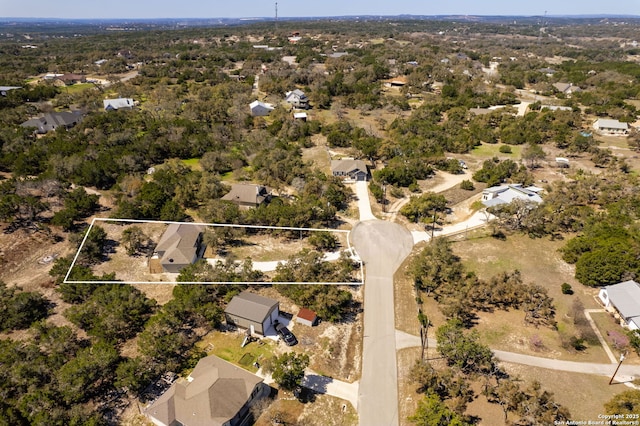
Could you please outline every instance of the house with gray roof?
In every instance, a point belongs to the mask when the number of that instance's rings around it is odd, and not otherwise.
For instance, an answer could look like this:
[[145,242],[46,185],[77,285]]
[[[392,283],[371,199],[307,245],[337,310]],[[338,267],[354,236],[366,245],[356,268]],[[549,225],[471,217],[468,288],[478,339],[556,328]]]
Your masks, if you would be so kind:
[[216,356],[212,355],[201,359],[187,378],[180,378],[163,394],[148,407],[144,410],[144,414],[157,426],[243,426],[249,424],[251,418],[250,409],[253,404],[269,395],[270,389],[261,378]]
[[235,296],[234,296],[225,309],[225,317],[227,324],[241,328],[252,330],[253,332],[264,336],[266,332],[274,323],[278,319],[279,311],[279,302],[247,291],[245,291]]
[[339,160],[331,160],[331,167],[332,175],[338,177],[345,179],[350,179],[358,181],[368,181],[370,176],[366,163],[362,160],[348,159],[341,159]]
[[59,128],[70,129],[82,121],[83,115],[81,111],[64,111],[62,112],[56,112],[46,113],[41,117],[33,118],[22,123],[21,126],[27,128],[35,128],[35,133],[40,134],[46,134],[47,132],[55,130]]
[[156,247],[149,264],[151,273],[158,273],[162,272],[177,273],[183,268],[197,261],[203,254],[206,247],[202,242],[202,234],[205,228],[200,225],[185,223],[180,224],[172,223],[166,229]]
[[299,89],[295,89],[295,90],[287,92],[285,95],[285,101],[293,106],[293,107],[301,109],[309,109],[309,100],[305,93]]
[[12,90],[15,90],[23,88],[20,86],[0,86],[0,96],[7,96],[7,93]]
[[241,183],[243,184],[233,184],[230,192],[224,195],[221,199],[225,201],[229,201],[245,209],[257,207],[266,202],[269,202],[271,198],[271,194],[268,192],[267,188],[261,185]]
[[632,330],[636,330],[640,329],[640,284],[632,280],[627,281],[601,288],[599,292],[599,299],[607,310],[613,313],[620,321],[621,325]]
[[602,119],[602,118],[595,121],[593,125],[595,130],[602,134],[611,135],[616,135],[623,136],[628,134],[629,128],[628,123],[621,122],[617,120],[611,119]]
[[531,186],[525,188],[520,184],[508,184],[506,185],[496,186],[484,189],[482,195],[482,202],[485,207],[492,207],[510,203],[515,200],[521,200],[526,202],[537,203],[543,202],[539,194],[542,190],[542,188]]
[[107,99],[103,100],[104,111],[121,110],[131,110],[136,105],[135,101],[131,98],[117,98],[113,99]]
[[573,93],[581,92],[583,90],[578,86],[576,86],[571,83],[559,82],[558,83],[554,83],[553,86],[557,91],[566,95],[570,95]]
[[258,116],[268,116],[275,108],[271,104],[263,102],[257,100],[249,104],[251,115],[255,117]]

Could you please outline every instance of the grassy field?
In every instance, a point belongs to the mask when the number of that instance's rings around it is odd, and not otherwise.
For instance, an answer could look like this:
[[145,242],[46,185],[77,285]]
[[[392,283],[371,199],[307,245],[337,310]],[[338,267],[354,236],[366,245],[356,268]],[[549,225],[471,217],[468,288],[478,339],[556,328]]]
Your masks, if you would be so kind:
[[183,164],[190,168],[192,170],[196,171],[201,170],[200,164],[200,159],[198,158],[190,158],[192,159],[187,159],[181,160]]
[[521,145],[509,145],[512,151],[512,154],[502,153],[498,150],[505,144],[490,144],[485,143],[473,148],[470,153],[473,156],[483,158],[491,158],[495,156],[502,159],[506,159],[509,158],[513,160],[517,160],[521,157],[522,147]]
[[77,83],[69,86],[65,86],[64,91],[65,92],[71,94],[75,93],[79,93],[87,89],[95,89],[95,86],[91,83]]
[[276,345],[275,341],[271,341],[264,339],[257,342],[252,342],[243,347],[241,345],[244,337],[243,334],[234,332],[223,332],[213,331],[202,338],[197,345],[204,350],[210,355],[215,355],[254,373],[258,370],[253,364],[254,361],[260,362],[265,359],[272,356]]

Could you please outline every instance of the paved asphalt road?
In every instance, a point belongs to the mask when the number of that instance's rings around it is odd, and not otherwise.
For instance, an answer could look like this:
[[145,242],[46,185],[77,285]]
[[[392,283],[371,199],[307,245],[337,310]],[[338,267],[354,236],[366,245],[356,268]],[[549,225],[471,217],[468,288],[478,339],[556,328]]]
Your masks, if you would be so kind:
[[366,270],[364,300],[364,330],[362,372],[359,390],[358,409],[361,425],[398,425],[397,365],[396,356],[393,281],[393,274],[413,248],[413,237],[407,229],[398,224],[376,220],[368,220],[357,224],[351,233],[352,244],[365,265]]

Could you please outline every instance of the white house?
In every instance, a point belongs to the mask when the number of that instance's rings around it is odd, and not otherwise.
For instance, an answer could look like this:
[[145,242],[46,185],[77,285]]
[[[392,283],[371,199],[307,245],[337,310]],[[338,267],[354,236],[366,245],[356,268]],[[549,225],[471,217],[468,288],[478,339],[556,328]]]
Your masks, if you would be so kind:
[[275,109],[273,105],[256,100],[249,105],[252,116],[267,116]]
[[599,292],[599,299],[607,310],[614,313],[617,318],[619,317],[621,325],[632,330],[640,329],[640,284],[632,280],[604,287]]
[[539,194],[542,190],[542,188],[531,186],[525,188],[520,184],[508,184],[506,185],[496,186],[484,189],[482,195],[482,202],[485,207],[491,207],[503,204],[507,204],[517,199],[529,202],[536,203],[542,202],[542,198]]
[[620,121],[612,119],[599,119],[594,122],[593,126],[595,130],[602,134],[613,135],[627,135],[629,130],[629,125]]
[[303,109],[309,109],[309,100],[305,93],[298,89],[287,92],[285,95],[285,102],[290,104],[296,108]]
[[131,110],[136,104],[132,98],[116,98],[114,99],[106,99],[103,101],[104,109],[105,111],[120,110]]

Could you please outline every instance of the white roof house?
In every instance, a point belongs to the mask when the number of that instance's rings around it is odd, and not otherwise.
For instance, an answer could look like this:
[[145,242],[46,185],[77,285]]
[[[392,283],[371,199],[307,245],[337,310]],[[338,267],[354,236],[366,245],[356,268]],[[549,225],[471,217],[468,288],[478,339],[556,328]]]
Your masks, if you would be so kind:
[[602,133],[612,135],[625,135],[628,133],[629,127],[628,123],[624,123],[614,119],[597,119],[593,125],[594,129]]
[[119,109],[128,110],[132,109],[136,104],[132,98],[116,98],[114,99],[105,99],[103,102],[105,112],[106,111],[119,110]]
[[496,186],[484,189],[483,191],[482,196],[482,202],[485,207],[491,207],[503,204],[507,204],[517,199],[522,200],[527,202],[538,203],[542,202],[542,197],[538,194],[544,189],[533,186],[530,186],[525,188],[520,184],[509,184],[507,185]]
[[640,284],[632,280],[604,287],[599,291],[599,298],[603,304],[609,311],[614,312],[620,317],[621,325],[633,330],[640,329]]
[[287,92],[285,95],[285,102],[290,104],[297,108],[305,109],[309,109],[309,100],[305,93],[299,89],[295,89],[295,90]]
[[273,105],[256,100],[249,105],[252,116],[266,116],[270,114],[274,109]]

